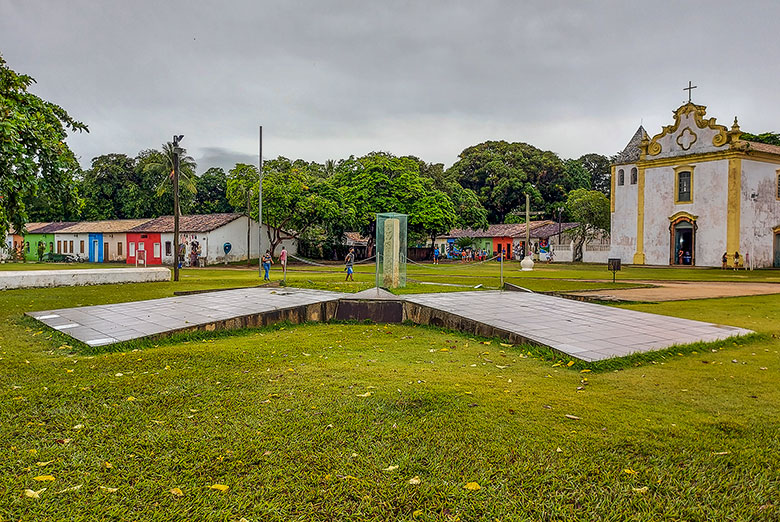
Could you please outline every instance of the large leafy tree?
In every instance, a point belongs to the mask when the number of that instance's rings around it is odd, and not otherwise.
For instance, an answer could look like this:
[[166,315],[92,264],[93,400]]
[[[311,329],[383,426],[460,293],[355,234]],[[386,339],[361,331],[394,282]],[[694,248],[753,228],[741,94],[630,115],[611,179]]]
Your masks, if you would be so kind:
[[597,190],[609,197],[611,188],[611,160],[609,157],[595,153],[582,155],[578,160],[590,176],[590,189]]
[[503,141],[488,141],[466,149],[459,155],[459,159],[449,170],[454,179],[467,189],[473,190],[487,211],[489,221],[496,223],[503,223],[507,215],[521,211],[524,206],[525,194],[530,194],[535,206],[545,205],[549,206],[563,199],[565,192],[563,187],[564,167],[563,161],[553,152],[544,151],[525,143],[510,143]]
[[[237,210],[245,212],[247,216],[251,216],[253,189],[255,194],[257,193],[259,176],[257,167],[247,164],[237,163],[234,168],[230,170],[227,180],[227,198],[231,205]],[[247,220],[247,264],[250,263],[251,222]]]
[[128,207],[132,208],[133,188],[136,184],[135,173],[135,160],[124,154],[107,154],[93,158],[91,168],[84,172],[79,184],[80,193],[84,201],[82,217],[89,220],[116,219],[142,216],[135,216],[133,211],[128,212]]
[[60,106],[44,100],[27,91],[34,79],[27,75],[17,73],[10,69],[0,54],[0,235],[6,234],[11,226],[21,230],[28,219],[28,202],[35,198],[63,199],[64,196],[77,201],[74,177],[80,170],[77,160],[65,142],[68,131],[89,131],[86,125],[74,119]]
[[599,191],[583,189],[576,189],[569,193],[566,202],[566,208],[568,213],[578,224],[577,228],[573,229],[574,239],[574,246],[573,261],[581,261],[583,256],[583,246],[586,240],[593,238],[610,230],[610,202],[606,195]]
[[[314,227],[321,227],[327,231],[342,230],[345,222],[352,222],[352,210],[344,206],[339,191],[334,188],[331,181],[318,174],[320,166],[300,160],[293,162],[286,158],[280,157],[275,160],[265,162],[263,170],[263,208],[262,223],[269,225],[267,232],[272,256],[283,240],[304,238]],[[252,198],[252,217],[258,219],[258,211],[256,198]]]
[[455,209],[449,197],[443,192],[437,190],[433,190],[415,202],[412,208],[409,224],[413,232],[417,231],[423,233],[431,238],[433,244],[438,236],[447,232],[457,223],[457,217]]
[[200,214],[224,213],[233,211],[233,207],[227,199],[227,176],[222,168],[216,167],[211,167],[201,175],[196,177],[195,183],[197,187],[197,191],[194,196],[191,206],[191,212]]

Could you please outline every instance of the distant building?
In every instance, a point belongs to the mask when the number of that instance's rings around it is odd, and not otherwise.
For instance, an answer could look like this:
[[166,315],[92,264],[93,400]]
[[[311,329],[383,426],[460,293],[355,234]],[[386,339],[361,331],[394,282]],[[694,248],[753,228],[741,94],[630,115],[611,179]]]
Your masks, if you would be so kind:
[[706,107],[688,102],[674,111],[674,121],[651,138],[641,126],[614,162],[611,181],[611,257],[620,258],[625,264],[720,266],[722,257],[726,252],[729,266],[733,266],[736,251],[744,262],[746,253],[754,266],[780,266],[780,147],[742,140],[736,117],[730,129],[706,117]]

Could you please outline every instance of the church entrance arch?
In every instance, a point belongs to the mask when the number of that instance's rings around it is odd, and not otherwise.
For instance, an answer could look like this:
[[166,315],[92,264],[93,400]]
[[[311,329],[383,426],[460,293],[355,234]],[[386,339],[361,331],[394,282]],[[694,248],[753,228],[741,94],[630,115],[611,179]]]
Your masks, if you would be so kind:
[[669,261],[670,265],[695,266],[695,258],[696,236],[697,226],[696,221],[697,217],[686,212],[680,212],[670,217],[670,256]]

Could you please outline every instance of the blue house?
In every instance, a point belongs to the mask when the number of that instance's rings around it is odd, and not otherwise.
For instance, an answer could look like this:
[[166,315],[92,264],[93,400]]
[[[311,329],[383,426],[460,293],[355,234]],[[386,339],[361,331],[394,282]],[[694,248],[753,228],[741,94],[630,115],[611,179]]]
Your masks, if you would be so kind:
[[89,233],[89,249],[88,253],[89,257],[89,262],[96,263],[94,262],[102,263],[104,260],[104,256],[103,233]]

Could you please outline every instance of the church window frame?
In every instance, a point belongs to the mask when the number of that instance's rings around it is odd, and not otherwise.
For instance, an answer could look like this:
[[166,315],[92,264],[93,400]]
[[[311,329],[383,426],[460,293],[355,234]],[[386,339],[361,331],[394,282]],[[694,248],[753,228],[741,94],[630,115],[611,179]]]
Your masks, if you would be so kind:
[[635,166],[631,169],[630,176],[630,184],[635,186],[638,182],[638,170]]
[[776,190],[775,192],[776,198],[779,202],[780,200],[780,170],[779,168],[776,172]]
[[618,186],[624,186],[625,184],[625,174],[623,169],[619,169],[618,172],[618,182]]
[[[692,165],[681,165],[674,169],[675,174],[674,179],[674,192],[675,204],[692,204],[694,200],[694,171],[695,167]],[[681,176],[685,180],[686,176],[688,178],[687,191],[681,191]],[[681,199],[686,195],[687,195],[687,199]]]

